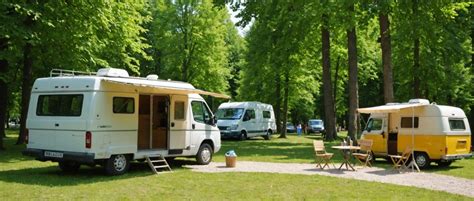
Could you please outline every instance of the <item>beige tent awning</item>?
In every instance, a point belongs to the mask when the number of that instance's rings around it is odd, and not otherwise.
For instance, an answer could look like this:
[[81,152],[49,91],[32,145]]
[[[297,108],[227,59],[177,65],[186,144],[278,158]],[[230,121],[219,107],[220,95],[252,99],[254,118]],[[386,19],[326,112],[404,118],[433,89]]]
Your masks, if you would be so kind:
[[356,110],[360,113],[368,113],[366,114],[373,113],[394,113],[398,112],[402,109],[416,107],[424,106],[426,104],[398,104],[394,105],[387,105],[372,107],[364,108],[360,108]]
[[212,96],[217,98],[230,99],[230,96],[223,94],[205,91],[204,90],[196,89],[190,84],[188,83],[171,81],[157,80],[132,79],[123,78],[110,78],[106,79],[103,79],[103,81],[115,84],[127,85],[131,85],[140,87],[147,88],[157,93],[172,94],[196,94],[207,95]]

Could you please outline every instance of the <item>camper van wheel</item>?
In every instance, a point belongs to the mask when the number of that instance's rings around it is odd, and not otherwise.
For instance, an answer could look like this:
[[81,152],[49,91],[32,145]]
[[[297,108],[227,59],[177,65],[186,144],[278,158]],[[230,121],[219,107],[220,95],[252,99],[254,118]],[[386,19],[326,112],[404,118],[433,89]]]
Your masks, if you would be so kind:
[[78,168],[79,170],[81,164],[78,163],[73,161],[60,161],[62,162],[58,162],[59,167],[62,171],[67,172],[74,172],[78,171]]
[[423,152],[416,152],[415,155],[415,160],[419,168],[424,169],[429,167],[430,165],[430,160],[427,154]]
[[270,130],[269,130],[265,133],[267,134],[262,137],[266,140],[270,140],[271,138],[272,131]]
[[240,135],[239,136],[239,140],[242,141],[246,139],[247,139],[247,135],[245,131],[242,131]]
[[117,154],[119,155],[112,155],[106,162],[105,169],[107,174],[110,175],[119,175],[123,174],[128,170],[130,166],[130,162],[127,156],[122,154]]
[[439,167],[449,167],[451,165],[452,161],[438,161],[437,163]]
[[196,161],[201,165],[206,165],[210,163],[212,159],[212,153],[213,153],[212,149],[210,145],[206,143],[203,143],[200,147],[198,152],[196,156]]

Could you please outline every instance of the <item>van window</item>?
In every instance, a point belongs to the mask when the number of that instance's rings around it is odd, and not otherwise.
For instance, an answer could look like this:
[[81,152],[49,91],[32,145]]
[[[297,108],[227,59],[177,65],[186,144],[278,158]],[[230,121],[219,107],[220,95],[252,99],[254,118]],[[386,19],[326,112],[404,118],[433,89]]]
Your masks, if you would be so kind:
[[264,111],[262,112],[263,118],[270,119],[271,118],[271,114],[270,111]]
[[449,119],[450,130],[454,130],[452,131],[459,130],[457,131],[461,130],[465,130],[466,129],[465,126],[464,121],[461,119]]
[[83,94],[69,94],[67,95],[40,95],[38,99],[36,114],[39,116],[81,116],[82,111],[83,99]]
[[185,102],[181,101],[175,101],[175,105],[174,118],[176,120],[184,120],[185,118]]
[[244,122],[247,118],[247,120],[255,119],[255,111],[251,109],[250,109],[246,110],[246,111],[244,115]]
[[413,120],[413,118],[411,117],[402,117],[401,120],[401,128],[418,128],[419,126],[419,117],[414,117],[414,126],[412,126]]
[[221,109],[217,109],[219,110],[217,111],[216,114],[217,119],[222,119],[235,120],[240,119],[243,114],[244,110],[243,108],[225,108]]
[[200,123],[204,123],[208,124],[209,123],[211,118],[211,114],[209,110],[205,104],[203,103],[205,102],[197,101],[192,101],[191,103],[193,115],[193,117],[195,121]]
[[369,131],[378,130],[382,130],[382,126],[383,120],[381,119],[373,118],[371,119],[370,119],[365,130]]
[[129,114],[133,114],[134,112],[134,98],[128,97],[114,97],[113,100],[113,112],[116,113]]

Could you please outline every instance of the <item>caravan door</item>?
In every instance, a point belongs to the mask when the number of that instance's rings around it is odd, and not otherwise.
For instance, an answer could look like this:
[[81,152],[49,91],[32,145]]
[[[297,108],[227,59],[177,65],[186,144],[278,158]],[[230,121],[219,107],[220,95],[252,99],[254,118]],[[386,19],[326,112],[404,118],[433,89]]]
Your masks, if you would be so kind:
[[373,143],[372,150],[376,156],[383,156],[387,154],[387,141],[388,137],[387,128],[387,120],[386,116],[378,116],[374,117],[371,117],[368,121],[367,125],[363,132],[363,138],[365,139],[369,139],[373,140]]
[[188,137],[189,127],[188,123],[189,121],[188,117],[189,110],[188,95],[172,95],[171,98],[170,126],[169,143],[170,154],[181,154],[183,149],[186,149],[189,145],[189,141]]

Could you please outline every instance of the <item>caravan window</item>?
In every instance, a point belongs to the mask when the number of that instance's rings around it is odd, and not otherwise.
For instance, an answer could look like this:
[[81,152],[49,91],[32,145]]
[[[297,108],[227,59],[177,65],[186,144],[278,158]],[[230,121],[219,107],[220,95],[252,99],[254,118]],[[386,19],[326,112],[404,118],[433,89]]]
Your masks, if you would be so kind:
[[175,101],[175,105],[174,118],[176,120],[184,120],[185,118],[185,102],[181,101]]
[[264,111],[262,112],[263,114],[263,118],[270,119],[271,118],[271,114],[270,111]]
[[[401,120],[401,128],[418,128],[419,126],[419,117],[414,117],[414,119],[411,117],[402,117]],[[412,126],[413,124],[412,124],[414,120],[414,126]]]
[[246,110],[246,111],[244,115],[244,119],[242,120],[247,121],[253,119],[255,119],[255,111],[251,109],[250,109]]
[[129,114],[133,114],[134,112],[134,98],[128,97],[114,97],[113,100],[113,112],[116,113]]
[[454,130],[453,131],[457,130],[458,131],[467,129],[465,127],[464,121],[461,119],[449,119],[450,130]]
[[371,120],[370,118],[367,124],[367,126],[365,130],[369,131],[376,130],[382,130],[382,126],[383,120],[381,119],[372,118]]
[[209,123],[211,118],[211,114],[209,110],[205,104],[203,102],[199,101],[193,101],[191,104],[192,107],[193,117],[196,122],[203,123]]
[[66,95],[40,95],[38,99],[36,114],[39,116],[81,116],[82,110],[83,99],[83,95],[79,94],[70,94]]

